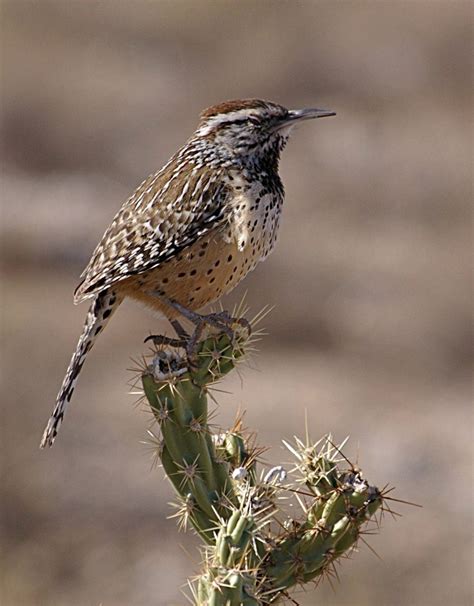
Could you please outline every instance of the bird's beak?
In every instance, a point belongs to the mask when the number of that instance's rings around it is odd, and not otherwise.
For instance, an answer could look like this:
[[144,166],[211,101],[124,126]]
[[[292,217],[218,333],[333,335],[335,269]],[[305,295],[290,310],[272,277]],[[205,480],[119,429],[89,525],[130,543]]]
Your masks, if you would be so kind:
[[287,115],[279,121],[275,127],[274,127],[276,131],[290,130],[301,121],[306,120],[325,117],[334,116],[337,114],[331,110],[312,108],[303,108],[305,109],[293,110],[289,110]]
[[295,122],[310,119],[320,118],[325,117],[334,116],[337,114],[334,112],[326,109],[308,108],[296,110],[289,110],[288,122]]

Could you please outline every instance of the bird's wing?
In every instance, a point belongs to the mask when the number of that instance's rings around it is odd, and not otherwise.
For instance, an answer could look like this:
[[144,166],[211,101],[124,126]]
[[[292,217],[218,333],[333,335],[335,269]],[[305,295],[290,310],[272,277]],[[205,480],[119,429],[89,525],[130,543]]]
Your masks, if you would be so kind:
[[82,279],[74,294],[75,304],[88,298],[129,276],[152,269],[165,262],[207,232],[225,221],[229,189],[218,170],[205,167],[184,166],[177,161],[169,163],[159,172],[147,178],[124,204],[103,236],[82,275]]

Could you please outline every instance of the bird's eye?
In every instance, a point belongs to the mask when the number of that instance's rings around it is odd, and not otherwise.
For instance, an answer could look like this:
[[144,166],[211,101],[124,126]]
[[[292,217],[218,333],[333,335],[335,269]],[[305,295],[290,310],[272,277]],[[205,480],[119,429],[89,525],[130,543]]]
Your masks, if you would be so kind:
[[258,118],[254,117],[249,117],[248,120],[250,123],[256,126],[259,125],[260,122]]

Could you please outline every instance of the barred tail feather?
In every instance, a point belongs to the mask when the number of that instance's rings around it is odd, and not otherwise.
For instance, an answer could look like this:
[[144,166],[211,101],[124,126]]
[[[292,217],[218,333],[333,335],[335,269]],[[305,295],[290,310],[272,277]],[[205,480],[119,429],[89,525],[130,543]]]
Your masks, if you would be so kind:
[[71,360],[57,398],[55,407],[44,431],[40,445],[41,449],[52,446],[64,417],[66,408],[70,401],[79,375],[87,355],[98,336],[105,326],[113,313],[122,301],[124,297],[109,289],[96,295],[89,309],[83,330]]

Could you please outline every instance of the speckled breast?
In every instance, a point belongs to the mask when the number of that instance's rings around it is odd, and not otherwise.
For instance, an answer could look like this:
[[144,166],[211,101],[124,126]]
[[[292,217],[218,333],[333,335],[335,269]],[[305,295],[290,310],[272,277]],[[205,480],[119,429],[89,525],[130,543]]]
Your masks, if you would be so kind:
[[274,246],[279,225],[282,197],[266,191],[261,185],[241,190],[237,184],[235,197],[232,202],[232,207],[227,223],[209,232],[168,261],[155,269],[131,277],[116,285],[118,289],[127,296],[137,299],[162,312],[170,319],[178,314],[162,303],[153,293],[160,292],[190,309],[197,310],[215,301],[230,291],[263,259],[270,253]]

